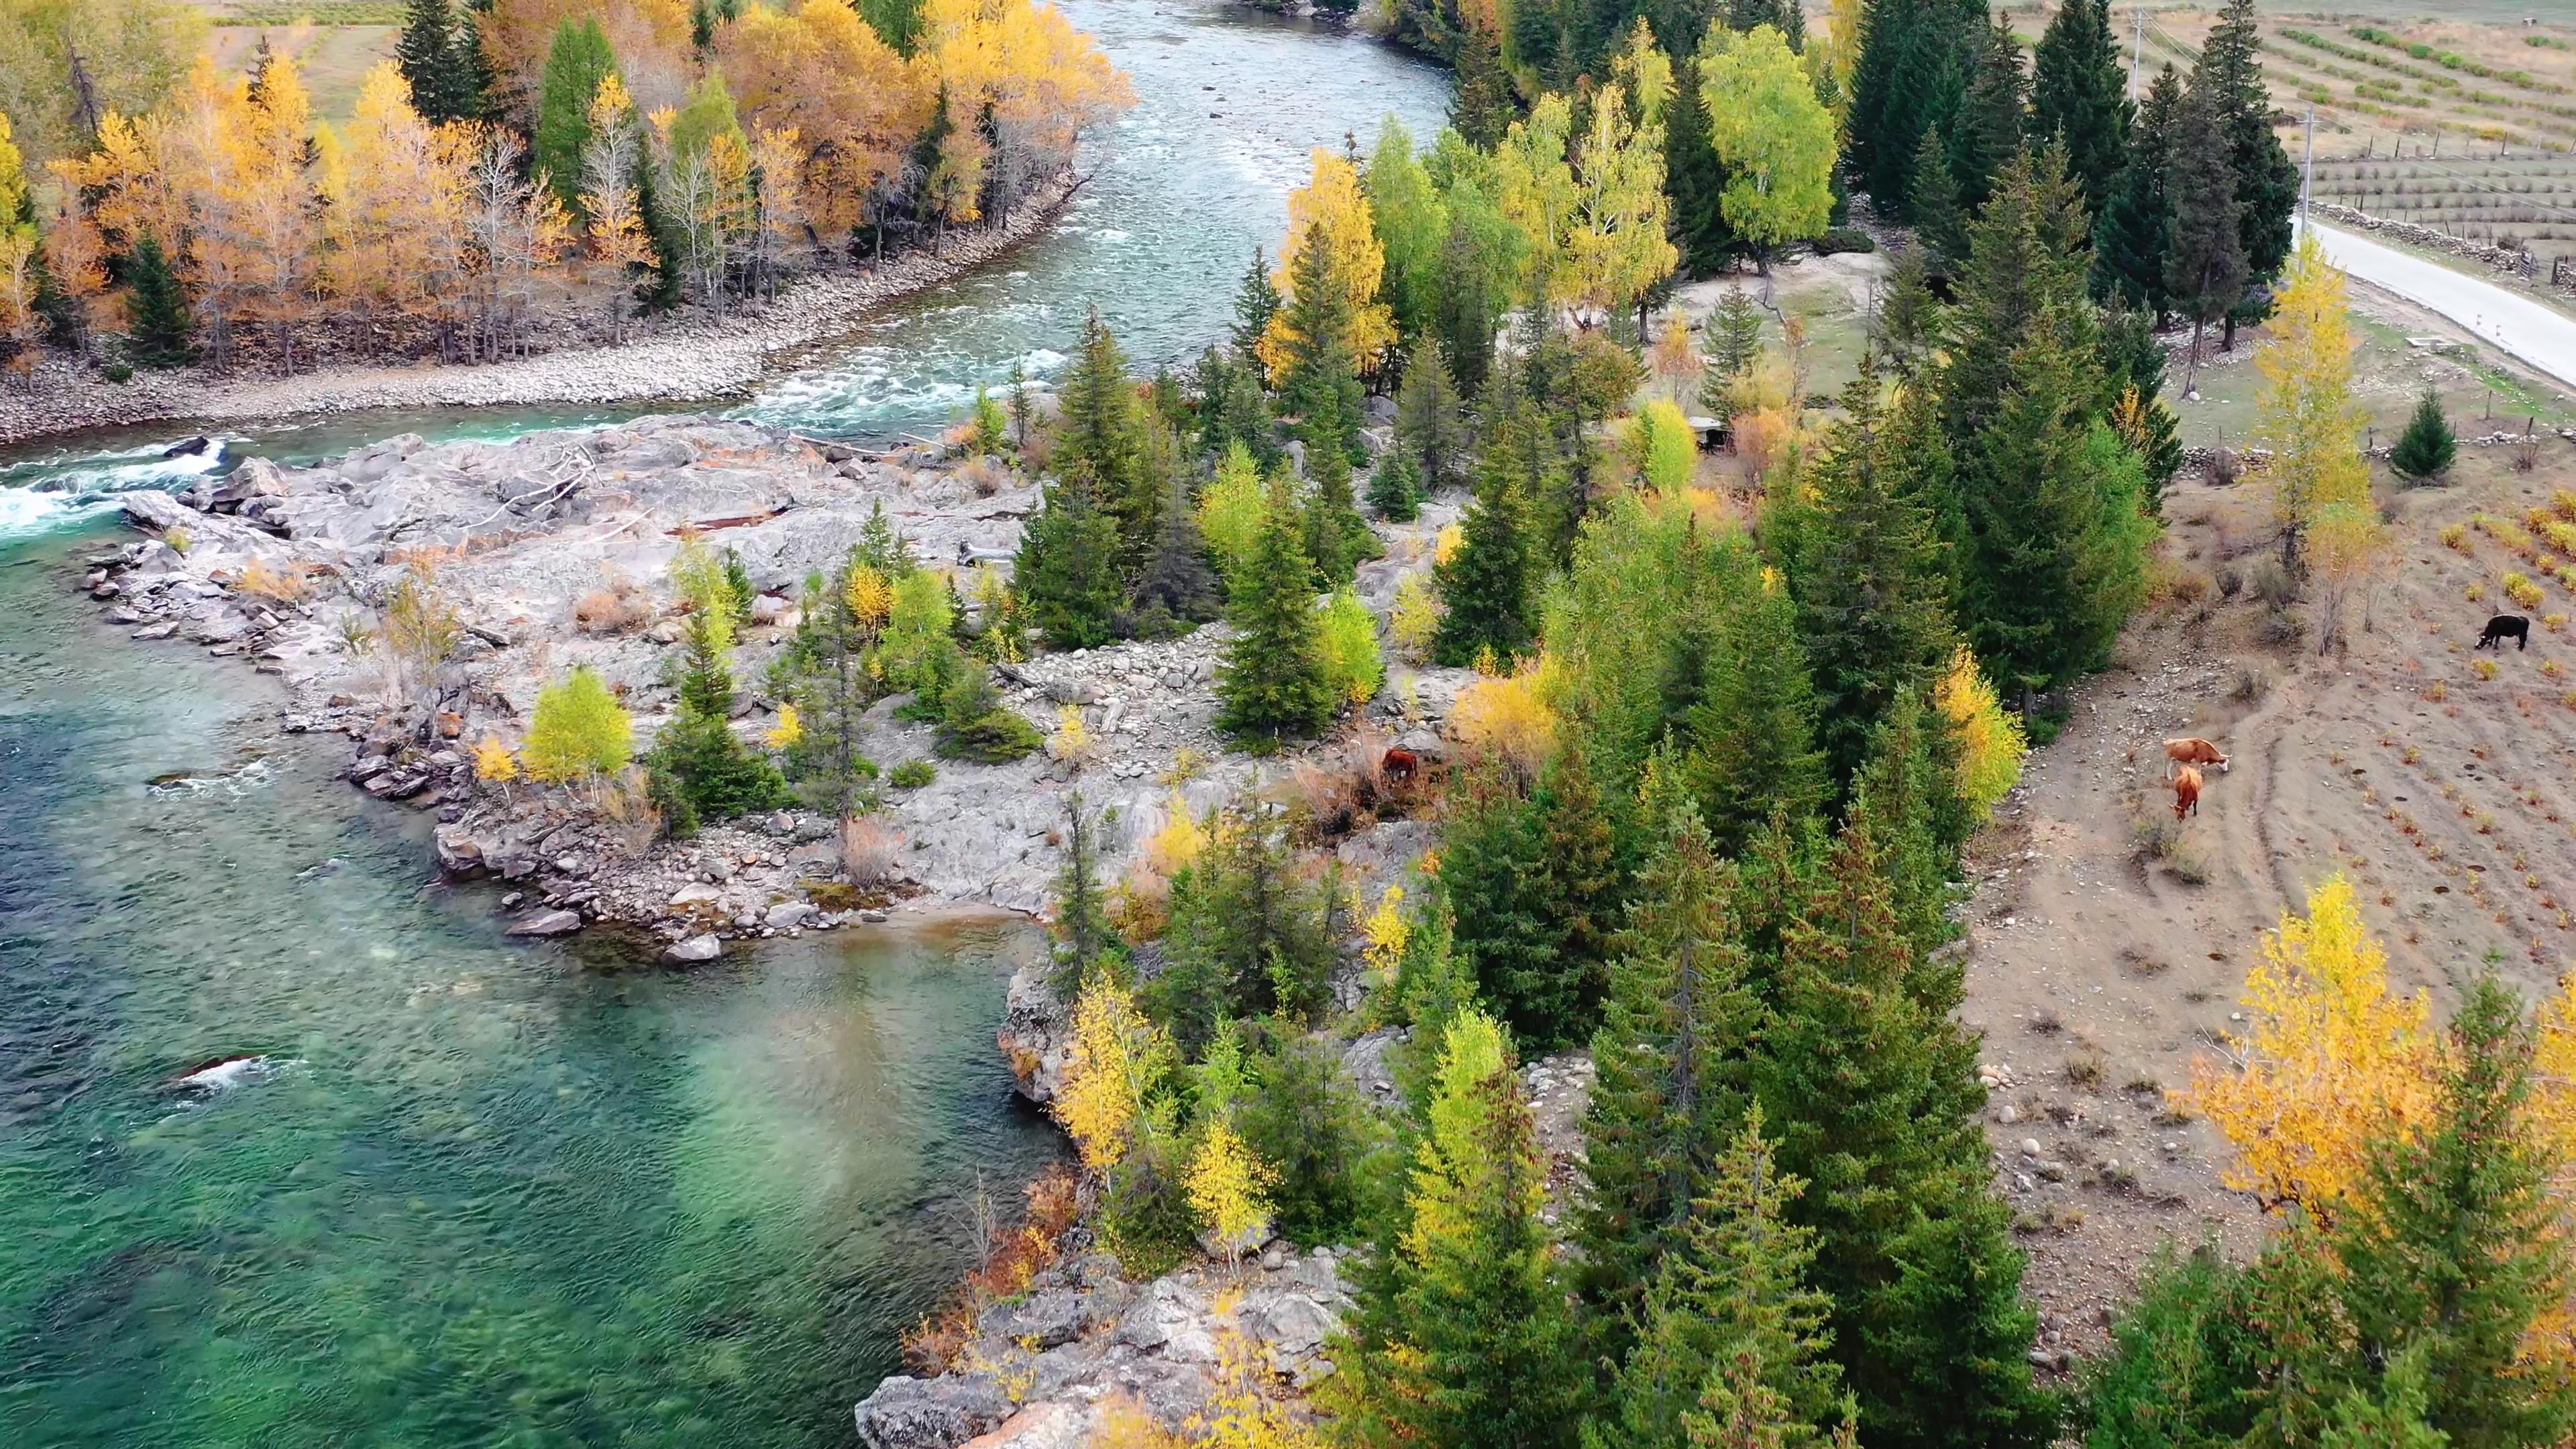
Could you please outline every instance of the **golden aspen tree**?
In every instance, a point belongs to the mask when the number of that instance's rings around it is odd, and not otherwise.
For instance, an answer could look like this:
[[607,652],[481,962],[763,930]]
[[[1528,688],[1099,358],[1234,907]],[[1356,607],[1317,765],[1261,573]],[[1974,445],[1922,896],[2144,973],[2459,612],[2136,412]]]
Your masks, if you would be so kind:
[[466,176],[460,136],[428,123],[412,106],[407,83],[392,62],[380,62],[364,76],[350,121],[324,171],[325,233],[329,246],[322,270],[329,290],[337,297],[407,313],[429,310],[457,275]]
[[1594,96],[1590,125],[1576,154],[1580,219],[1570,235],[1574,295],[1592,306],[1616,313],[1636,304],[1679,263],[1679,252],[1667,235],[1669,202],[1664,189],[1663,130],[1659,124],[1633,122],[1620,85],[1606,85]]
[[808,220],[800,177],[802,154],[797,129],[762,126],[754,129],[749,147],[751,212],[748,222],[754,284],[765,296],[773,291],[776,260],[803,230]]
[[2339,872],[2309,892],[2306,917],[2285,911],[2279,928],[2265,933],[2242,998],[2249,1018],[2245,1034],[2227,1042],[2231,1063],[2196,1062],[2190,1088],[2174,1094],[2178,1102],[2208,1117],[2236,1149],[2237,1159],[2222,1180],[2276,1210],[2295,1203],[2320,1220],[2330,1219],[2359,1174],[2374,1140],[2412,1135],[2430,1118],[2434,1105],[2439,1046],[2430,1028],[2429,996],[2396,997],[2387,986],[2385,952],[2362,920],[2354,889]]
[[271,57],[257,87],[234,114],[226,181],[219,189],[233,224],[226,236],[240,247],[247,316],[268,322],[285,370],[294,371],[294,329],[311,314],[319,239],[319,195],[308,163],[313,127],[310,97],[295,55],[281,52]]
[[1237,1264],[1243,1251],[1266,1237],[1272,1208],[1267,1195],[1278,1174],[1243,1142],[1228,1120],[1221,1115],[1204,1126],[1187,1170],[1185,1193],[1205,1232],[1220,1246],[1230,1266]]
[[1810,35],[1802,57],[1819,94],[1831,112],[1838,131],[1844,126],[1851,106],[1852,79],[1858,59],[1868,0],[1828,0],[1827,16],[1820,33]]
[[2308,567],[2308,537],[2323,511],[2338,505],[2366,508],[2370,504],[2368,465],[2360,450],[2367,414],[2352,397],[2353,360],[2357,344],[2349,323],[2345,275],[2327,263],[2314,236],[2304,237],[2287,268],[2267,336],[2255,359],[2263,377],[2257,433],[2274,451],[2269,473],[2275,519],[2281,528],[2285,564],[2298,574]]
[[1524,286],[1543,284],[1548,301],[1567,301],[1579,295],[1570,260],[1573,231],[1578,224],[1582,195],[1567,154],[1573,125],[1571,105],[1562,95],[1543,95],[1525,119],[1513,121],[1493,158],[1502,214],[1523,234]]
[[1289,237],[1278,250],[1280,265],[1272,280],[1283,299],[1256,347],[1274,383],[1282,380],[1301,342],[1292,331],[1296,282],[1291,260],[1312,232],[1321,231],[1326,269],[1350,303],[1348,333],[1341,341],[1346,355],[1362,369],[1396,338],[1393,312],[1380,298],[1386,260],[1357,168],[1346,158],[1319,147],[1310,152],[1310,181],[1288,194]]

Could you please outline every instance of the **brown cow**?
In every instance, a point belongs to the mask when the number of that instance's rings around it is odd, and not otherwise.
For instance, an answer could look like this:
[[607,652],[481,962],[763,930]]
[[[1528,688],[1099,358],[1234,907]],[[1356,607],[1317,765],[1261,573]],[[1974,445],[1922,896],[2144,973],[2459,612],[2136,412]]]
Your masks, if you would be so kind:
[[2173,781],[2175,796],[2174,812],[2178,821],[2196,812],[2203,784],[2203,778],[2198,768],[2185,764]]
[[1421,766],[1420,757],[1415,751],[1398,747],[1386,750],[1381,762],[1381,772],[1391,781],[1409,781],[1415,777]]
[[2228,758],[2209,741],[2197,737],[2169,738],[2162,743],[2168,761],[2167,776],[2170,780],[2175,765],[2216,765],[2223,774],[2228,768]]

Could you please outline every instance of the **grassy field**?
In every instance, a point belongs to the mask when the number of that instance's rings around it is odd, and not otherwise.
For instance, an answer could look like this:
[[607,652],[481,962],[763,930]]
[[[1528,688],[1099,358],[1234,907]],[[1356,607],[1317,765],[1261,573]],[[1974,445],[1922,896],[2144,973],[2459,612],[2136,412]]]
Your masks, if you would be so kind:
[[258,0],[254,3],[201,3],[215,27],[211,42],[217,64],[229,69],[244,67],[264,39],[273,52],[294,55],[303,67],[317,116],[335,123],[345,121],[352,111],[361,78],[377,61],[392,58],[404,7],[398,0]]

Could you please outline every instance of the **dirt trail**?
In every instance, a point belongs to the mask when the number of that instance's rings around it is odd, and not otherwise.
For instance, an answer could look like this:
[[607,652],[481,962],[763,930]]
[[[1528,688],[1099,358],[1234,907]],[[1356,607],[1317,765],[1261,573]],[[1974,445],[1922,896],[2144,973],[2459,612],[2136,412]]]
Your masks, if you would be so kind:
[[[2576,680],[2561,673],[2574,598],[2538,565],[2566,563],[2541,547],[2528,559],[2472,527],[2454,548],[2440,534],[2482,512],[2513,522],[2576,480],[2576,446],[2545,436],[2537,470],[2515,473],[2509,447],[2465,448],[2451,487],[2387,494],[2398,546],[2371,596],[2348,604],[2346,650],[2320,658],[2311,629],[2286,640],[2256,594],[2268,498],[2259,478],[2229,490],[2183,481],[2167,496],[2165,556],[2186,579],[2124,636],[2114,667],[2080,687],[2065,732],[2033,756],[2026,780],[1973,851],[1966,1009],[1997,1083],[1988,1117],[2002,1183],[2020,1213],[2032,1295],[2047,1316],[2043,1352],[2082,1352],[2102,1342],[2105,1319],[2160,1243],[2215,1239],[2249,1251],[2261,1229],[2250,1200],[2219,1185],[2228,1149],[2209,1127],[2171,1112],[2166,1097],[2242,1023],[2237,999],[2263,930],[2337,869],[2352,878],[2401,990],[2429,987],[2444,1001],[2493,952],[2505,977],[2531,995],[2550,989],[2576,949],[2576,786]],[[2511,569],[2544,580],[2529,650],[2496,656],[2472,649]],[[2208,766],[2198,816],[2175,826],[2160,741],[2178,735],[2206,736],[2232,757],[2226,772]]]

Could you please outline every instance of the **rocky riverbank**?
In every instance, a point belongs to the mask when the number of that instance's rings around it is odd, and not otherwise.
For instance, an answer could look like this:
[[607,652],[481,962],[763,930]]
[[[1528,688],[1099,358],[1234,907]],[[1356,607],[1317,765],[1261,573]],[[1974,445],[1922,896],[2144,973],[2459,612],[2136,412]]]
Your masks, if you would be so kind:
[[[1222,625],[1176,639],[1046,656],[1001,671],[1006,701],[1045,731],[1076,711],[1094,740],[1081,758],[988,765],[939,760],[931,784],[890,792],[872,827],[878,860],[855,872],[831,820],[796,809],[712,828],[688,841],[657,841],[609,795],[476,781],[470,759],[477,742],[523,734],[539,689],[579,664],[596,669],[633,713],[639,750],[669,714],[680,634],[667,570],[685,530],[739,553],[758,594],[737,648],[737,729],[755,738],[774,723],[777,702],[761,692],[766,663],[793,634],[800,582],[843,557],[880,506],[926,564],[1006,567],[1039,490],[996,460],[956,458],[937,445],[869,453],[746,422],[683,417],[489,443],[395,438],[301,469],[254,459],[181,493],[122,494],[125,513],[148,536],[92,557],[80,582],[135,639],[238,659],[282,682],[285,730],[347,737],[350,781],[372,797],[436,814],[439,863],[452,878],[497,878],[517,933],[554,936],[600,921],[636,928],[682,959],[706,959],[730,939],[864,922],[885,911],[973,905],[1037,914],[1051,895],[1070,794],[1105,813],[1103,859],[1112,873],[1178,802],[1194,812],[1292,784],[1304,757],[1261,762],[1226,753],[1214,724]],[[1461,674],[1424,670],[1406,695],[1389,692],[1349,737],[1315,749],[1362,769],[1397,740],[1431,755]],[[427,567],[461,626],[444,661],[410,668],[376,640],[395,587]],[[863,746],[883,766],[933,758],[933,729],[896,718],[897,698],[868,715]],[[1373,594],[1391,593],[1395,566],[1382,562],[1365,581]]]
[[778,366],[780,356],[845,331],[872,309],[968,273],[1019,246],[1053,223],[1082,181],[1070,170],[991,226],[951,233],[935,251],[907,252],[870,269],[805,277],[769,303],[718,317],[697,314],[630,341],[600,347],[569,343],[537,354],[481,365],[404,364],[333,367],[288,377],[241,377],[196,368],[174,373],[138,372],[127,382],[114,382],[90,368],[50,361],[34,372],[29,389],[0,394],[0,446],[87,428],[176,419],[219,421],[394,408],[603,404],[653,400],[697,401],[743,393]]

